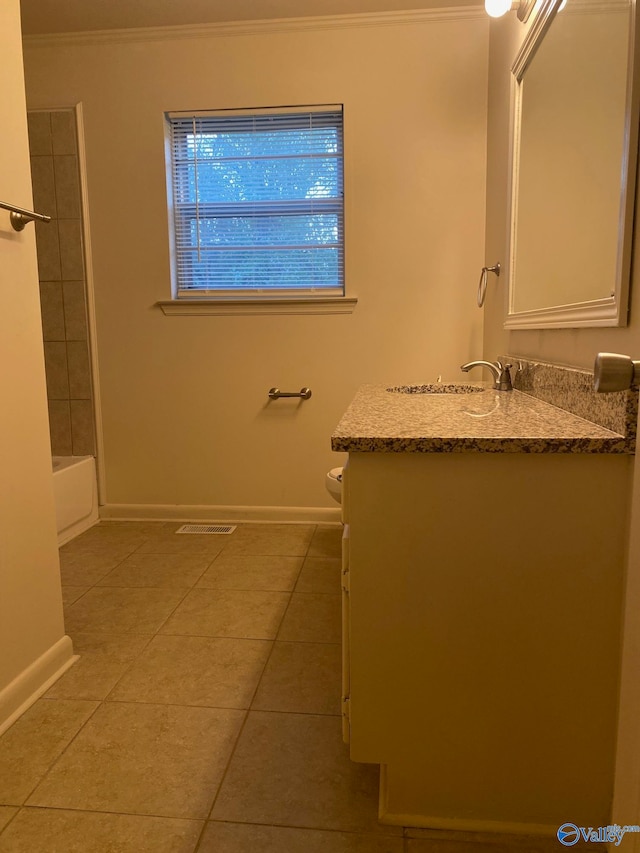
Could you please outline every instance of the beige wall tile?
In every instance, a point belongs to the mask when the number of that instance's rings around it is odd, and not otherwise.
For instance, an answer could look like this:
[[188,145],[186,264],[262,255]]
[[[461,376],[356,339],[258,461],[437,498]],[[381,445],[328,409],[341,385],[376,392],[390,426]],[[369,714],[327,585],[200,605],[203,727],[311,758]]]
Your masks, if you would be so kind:
[[69,395],[71,399],[78,400],[90,400],[92,397],[91,376],[88,347],[86,341],[70,341],[66,343],[67,351],[67,358],[69,378]]
[[116,850],[122,853],[193,853],[203,824],[197,821],[131,815],[29,808],[24,808],[0,841],[3,853],[36,853],[40,851],[63,851],[67,853],[103,853],[108,850]]
[[49,400],[62,400],[69,399],[69,386],[67,360],[67,345],[63,342],[44,342],[44,349],[47,390]]
[[81,219],[81,199],[77,156],[73,155],[65,156],[54,156],[53,161],[53,166],[55,177],[55,187],[58,215],[59,219]]
[[35,222],[36,242],[38,266],[38,276],[40,281],[56,281],[62,279],[61,270],[60,249],[57,219],[50,222]]
[[207,817],[245,713],[236,710],[141,704],[103,703],[92,718],[28,800],[33,805],[198,819]]
[[66,281],[62,284],[63,292],[64,316],[67,341],[77,341],[86,340],[88,336],[88,325],[86,311],[85,281]]
[[0,738],[0,803],[11,805],[22,804],[36,785],[44,776],[52,763],[62,752],[97,707],[96,702],[40,699],[19,718]]
[[84,265],[81,223],[79,219],[59,219],[58,227],[60,246],[61,278],[68,280],[84,279]]
[[62,285],[57,281],[52,282],[40,282],[40,299],[43,333],[43,341],[65,341],[65,324],[62,293]]
[[49,155],[53,154],[52,141],[51,116],[50,112],[29,111],[27,115],[28,123],[29,147],[31,155]]
[[48,156],[31,156],[31,169],[34,210],[56,219],[57,215],[56,186],[55,187],[53,158]]
[[75,114],[73,110],[61,110],[51,112],[52,149],[54,154],[59,155],[72,155],[77,153],[76,129]]
[[72,436],[73,455],[91,455],[95,453],[95,437],[93,403],[89,400],[71,400],[70,405]]
[[69,401],[49,400],[48,404],[49,416],[49,423],[52,455],[71,455],[72,451],[71,426],[71,421]]

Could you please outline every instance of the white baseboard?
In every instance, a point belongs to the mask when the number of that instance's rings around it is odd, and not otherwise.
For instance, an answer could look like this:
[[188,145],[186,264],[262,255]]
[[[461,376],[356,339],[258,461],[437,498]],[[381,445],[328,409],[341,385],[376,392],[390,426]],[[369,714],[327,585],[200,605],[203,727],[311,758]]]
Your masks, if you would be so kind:
[[71,638],[65,635],[0,691],[0,735],[5,731],[72,665],[78,660],[79,656],[73,654],[73,648]]
[[335,508],[319,507],[244,506],[129,504],[106,504],[100,507],[100,518],[114,520],[164,520],[185,522],[194,521],[221,522],[272,522],[304,523],[341,523],[341,510],[339,506]]

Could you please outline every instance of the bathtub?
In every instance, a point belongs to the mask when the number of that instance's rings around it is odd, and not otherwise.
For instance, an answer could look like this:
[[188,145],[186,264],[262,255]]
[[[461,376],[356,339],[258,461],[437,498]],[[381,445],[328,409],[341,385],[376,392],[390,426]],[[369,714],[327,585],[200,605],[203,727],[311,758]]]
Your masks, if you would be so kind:
[[98,506],[95,461],[92,456],[73,457],[55,456],[52,459],[54,493],[58,538],[58,544],[61,545],[93,526],[98,520]]

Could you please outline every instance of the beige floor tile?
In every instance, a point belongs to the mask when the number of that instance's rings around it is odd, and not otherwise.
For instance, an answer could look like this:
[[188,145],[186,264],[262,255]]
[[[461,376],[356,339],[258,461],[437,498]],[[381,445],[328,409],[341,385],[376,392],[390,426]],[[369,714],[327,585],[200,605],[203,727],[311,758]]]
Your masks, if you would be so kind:
[[61,546],[60,551],[61,557],[75,557],[79,558],[91,555],[102,558],[106,561],[111,560],[112,567],[139,548],[141,543],[112,540],[107,537],[85,541],[79,537]]
[[283,641],[340,643],[341,639],[341,597],[337,595],[302,593],[293,593],[278,635],[278,639]]
[[137,550],[136,554],[172,554],[195,555],[208,555],[211,561],[221,552],[230,536],[222,535],[195,535],[166,533],[164,534],[148,538],[144,544]]
[[145,542],[149,535],[134,524],[100,524],[94,526],[74,539],[69,544],[71,548],[89,548],[96,544],[101,545],[105,544],[138,546]]
[[14,807],[6,806],[0,806],[0,833],[18,811],[18,808]]
[[326,593],[341,594],[341,559],[328,557],[306,557],[296,585],[295,591],[305,593]]
[[61,581],[63,586],[92,586],[106,575],[126,557],[114,556],[110,554],[85,552],[75,553],[68,553],[60,550]]
[[40,699],[19,718],[0,738],[0,803],[8,805],[18,805],[22,804],[98,706],[96,702],[46,699]]
[[210,556],[202,554],[142,554],[135,552],[99,581],[98,586],[129,587],[162,587],[189,588],[193,586],[211,562]]
[[94,587],[66,611],[65,626],[72,639],[75,633],[82,632],[122,633],[155,633],[184,597],[184,589],[171,589]]
[[206,817],[219,784],[244,715],[243,711],[139,704],[104,703],[28,800],[31,805],[197,819]]
[[378,767],[350,762],[347,746],[342,742],[340,717],[250,711],[211,815],[212,819],[236,822],[255,823],[360,832],[380,832],[391,835],[402,834],[402,828],[384,827],[377,822],[378,782]]
[[120,853],[193,853],[202,827],[200,821],[76,811],[70,811],[34,808],[24,808],[9,828],[0,838],[0,853],[105,853],[109,851]]
[[280,591],[291,591],[294,587],[304,558],[283,556],[228,556],[224,551],[210,566],[198,582],[197,587],[225,589]]
[[74,633],[73,639],[74,651],[81,658],[44,694],[49,698],[68,698],[101,700],[105,698],[134,659],[144,649],[152,635],[88,633]]
[[342,525],[325,525],[319,524],[312,539],[308,552],[308,556],[328,557],[337,558],[341,558],[341,543],[343,531]]
[[320,830],[220,822],[213,821],[207,824],[199,849],[199,853],[403,853],[403,839],[399,838]]
[[89,586],[62,586],[61,590],[62,594],[63,606],[68,607],[76,601],[86,592],[92,587]]
[[108,699],[114,700],[244,709],[248,708],[265,665],[272,643],[268,641],[204,637],[156,636],[114,689]]
[[329,644],[276,642],[252,705],[254,710],[285,711],[303,713],[337,715],[341,713],[341,645]]
[[290,595],[282,592],[195,589],[189,592],[182,603],[161,630],[161,634],[172,634],[229,637],[252,639],[274,639],[286,608]]
[[315,529],[315,525],[279,524],[249,524],[239,527],[225,547],[224,552],[226,556],[305,556]]

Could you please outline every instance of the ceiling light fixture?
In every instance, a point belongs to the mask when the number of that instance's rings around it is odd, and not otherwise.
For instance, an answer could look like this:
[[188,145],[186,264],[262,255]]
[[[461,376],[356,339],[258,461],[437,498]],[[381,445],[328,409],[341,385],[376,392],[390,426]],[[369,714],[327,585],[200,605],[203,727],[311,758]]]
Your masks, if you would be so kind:
[[510,0],[485,0],[485,11],[492,17],[500,17],[512,9],[516,10],[518,19],[523,23],[528,19],[535,4],[535,0],[515,0],[515,3]]

